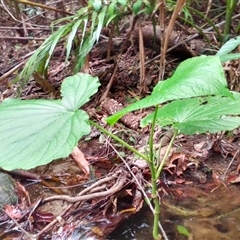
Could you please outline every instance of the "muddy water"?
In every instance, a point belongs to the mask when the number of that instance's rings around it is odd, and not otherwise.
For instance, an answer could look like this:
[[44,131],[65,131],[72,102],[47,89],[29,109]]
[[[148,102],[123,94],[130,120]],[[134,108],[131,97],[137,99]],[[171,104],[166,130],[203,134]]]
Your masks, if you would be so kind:
[[[212,192],[188,186],[189,187],[181,187],[176,190],[180,194],[178,197],[174,196],[165,197],[162,204],[162,211],[161,222],[168,236],[169,240],[183,240],[187,239],[202,240],[240,240],[240,189],[237,185],[225,186],[221,185]],[[108,237],[108,240],[128,239],[129,240],[149,240],[151,235],[152,214],[146,206],[142,211],[126,221],[114,232]],[[177,230],[178,225],[184,226],[189,231],[190,235],[187,237],[178,233]]]

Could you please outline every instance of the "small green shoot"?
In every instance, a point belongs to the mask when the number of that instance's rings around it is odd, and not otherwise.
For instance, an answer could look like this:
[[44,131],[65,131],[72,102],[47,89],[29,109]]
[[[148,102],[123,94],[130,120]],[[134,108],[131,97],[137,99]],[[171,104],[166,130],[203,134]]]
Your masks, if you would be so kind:
[[192,236],[191,235],[191,234],[184,226],[180,225],[178,225],[177,228],[177,232],[188,237]]

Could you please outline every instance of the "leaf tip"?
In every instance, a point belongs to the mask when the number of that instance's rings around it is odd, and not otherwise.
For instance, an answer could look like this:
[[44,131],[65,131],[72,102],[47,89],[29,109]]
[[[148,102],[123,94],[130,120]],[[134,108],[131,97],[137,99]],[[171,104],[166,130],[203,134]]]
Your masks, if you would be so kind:
[[106,122],[111,126],[113,126],[121,117],[122,116],[117,113],[111,116],[106,118]]

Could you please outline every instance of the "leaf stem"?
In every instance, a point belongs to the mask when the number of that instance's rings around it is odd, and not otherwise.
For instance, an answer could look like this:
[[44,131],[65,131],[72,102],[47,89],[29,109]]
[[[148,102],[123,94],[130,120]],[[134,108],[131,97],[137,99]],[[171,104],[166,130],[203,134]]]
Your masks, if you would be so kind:
[[226,18],[226,22],[224,26],[224,36],[225,38],[228,33],[229,35],[231,24],[232,16],[235,9],[237,5],[237,1],[235,0],[228,0],[227,3]]
[[127,143],[126,142],[115,135],[113,134],[109,131],[105,129],[101,126],[94,122],[90,120],[89,119],[89,123],[97,128],[102,132],[109,136],[116,141],[127,148],[128,149],[137,155],[141,158],[147,161],[148,163],[149,161],[149,157],[148,159],[147,155],[143,154]]
[[154,141],[153,137],[154,139],[155,126],[157,115],[158,109],[158,105],[156,105],[155,108],[153,119],[152,121],[150,134],[149,139],[149,154],[150,164],[152,163],[154,166],[154,151],[153,147],[154,145]]
[[156,176],[158,179],[161,173],[165,162],[169,155],[170,150],[176,137],[178,133],[178,130],[176,129],[175,128],[174,133],[168,146],[167,150],[164,155],[163,159],[161,161],[159,168],[157,170]]

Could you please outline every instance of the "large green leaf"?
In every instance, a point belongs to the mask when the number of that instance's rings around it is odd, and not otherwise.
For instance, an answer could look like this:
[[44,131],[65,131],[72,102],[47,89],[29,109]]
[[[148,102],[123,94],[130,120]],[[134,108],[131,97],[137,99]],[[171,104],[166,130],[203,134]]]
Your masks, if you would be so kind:
[[[217,96],[201,97],[183,100],[176,100],[164,106],[158,110],[157,116],[156,123],[163,126],[171,125],[179,130],[182,134],[191,134],[209,132],[213,133],[226,130],[232,130],[236,128],[240,125],[240,117],[236,116],[240,113],[240,93],[233,92],[234,99],[230,98]],[[141,122],[142,128],[153,121],[153,113],[145,117]]]
[[61,95],[63,96],[62,101],[62,105],[67,109],[75,111],[79,108],[84,104],[89,101],[91,96],[96,93],[98,88],[100,84],[96,77],[93,77],[88,74],[84,74],[80,73],[73,76],[66,78],[61,87]]
[[77,109],[88,100],[90,96],[96,93],[99,83],[97,79],[84,74],[79,74],[75,76],[67,78],[62,85],[62,91],[63,100],[26,100],[6,99],[0,106],[0,167],[7,170],[11,170],[19,168],[24,169],[28,169],[51,162],[53,159],[62,158],[68,156],[76,145],[79,139],[90,132],[90,127],[88,123],[88,116],[86,112]]
[[181,99],[200,96],[211,95],[216,95],[232,97],[231,93],[227,88],[227,84],[222,66],[219,57],[215,56],[199,56],[201,57],[196,57],[186,60],[180,64],[172,76],[172,77],[164,81],[159,82],[155,87],[151,95],[127,107],[115,114],[106,119],[108,123],[113,124],[120,118],[127,113],[131,111],[148,107],[152,106],[169,101],[177,99]]

